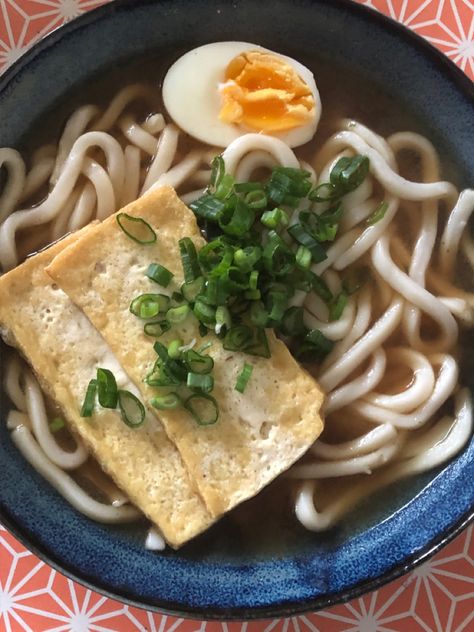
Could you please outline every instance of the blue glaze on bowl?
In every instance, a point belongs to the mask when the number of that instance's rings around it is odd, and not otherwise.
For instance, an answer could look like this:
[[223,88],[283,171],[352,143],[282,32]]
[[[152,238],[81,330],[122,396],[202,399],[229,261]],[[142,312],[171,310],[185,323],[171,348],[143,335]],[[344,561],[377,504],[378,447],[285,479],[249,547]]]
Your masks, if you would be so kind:
[[[208,618],[247,618],[285,614],[322,607],[373,588],[413,566],[458,532],[472,515],[474,496],[474,442],[446,467],[402,483],[354,512],[340,527],[325,535],[313,535],[297,527],[287,535],[281,552],[255,551],[236,535],[223,536],[218,526],[178,552],[151,553],[143,550],[144,527],[102,527],[77,514],[26,464],[11,443],[3,422],[0,426],[0,460],[1,466],[0,507],[2,521],[32,550],[71,577],[113,597],[150,608]],[[57,103],[69,89],[113,65],[119,66],[130,58],[162,50],[180,52],[209,41],[232,39],[253,41],[299,58],[310,58],[312,47],[336,63],[349,63],[354,74],[383,87],[391,96],[423,119],[434,141],[449,158],[462,184],[471,182],[474,159],[474,114],[472,85],[456,68],[417,37],[379,15],[344,0],[254,2],[250,0],[233,2],[120,0],[85,16],[52,34],[20,59],[0,81],[0,146],[19,146],[36,120]],[[8,405],[2,398],[2,420]],[[474,367],[468,373],[474,379]]]

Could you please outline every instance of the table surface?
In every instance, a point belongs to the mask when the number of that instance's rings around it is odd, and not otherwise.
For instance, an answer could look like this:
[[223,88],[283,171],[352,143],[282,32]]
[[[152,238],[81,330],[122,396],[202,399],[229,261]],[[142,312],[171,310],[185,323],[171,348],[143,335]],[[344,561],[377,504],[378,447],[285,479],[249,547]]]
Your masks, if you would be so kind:
[[[432,559],[404,577],[358,599],[317,613],[270,621],[227,623],[189,621],[155,614],[124,605],[95,593],[64,577],[30,553],[0,526],[0,632],[30,631],[35,632],[57,631],[72,632],[106,631],[121,632],[147,631],[176,632],[271,632],[350,632],[458,632],[474,630],[474,547],[472,526]],[[469,0],[363,0],[362,4],[373,7],[408,26],[437,46],[470,77],[474,80],[474,3]],[[27,47],[64,22],[102,4],[105,0],[0,0],[0,72],[17,59]]]

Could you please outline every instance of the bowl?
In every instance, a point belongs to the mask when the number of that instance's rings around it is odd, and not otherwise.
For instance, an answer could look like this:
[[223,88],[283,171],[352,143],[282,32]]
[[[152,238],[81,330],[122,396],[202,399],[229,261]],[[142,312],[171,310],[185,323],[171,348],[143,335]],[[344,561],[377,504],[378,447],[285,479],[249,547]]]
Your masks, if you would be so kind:
[[[0,487],[0,520],[17,538],[43,560],[72,579],[113,598],[152,610],[208,619],[245,619],[280,616],[321,608],[357,596],[399,576],[427,558],[460,532],[473,517],[474,495],[473,479],[474,441],[446,466],[398,484],[361,505],[336,527],[324,535],[306,532],[296,525],[261,524],[251,542],[237,528],[216,527],[176,552],[153,553],[142,548],[146,527],[104,527],[78,514],[24,461],[11,442],[5,426],[6,396],[1,401],[0,448],[2,483]],[[474,92],[472,83],[444,56],[410,31],[377,13],[347,0],[290,0],[219,2],[200,0],[118,0],[66,24],[33,47],[0,78],[0,145],[24,149],[46,120],[58,132],[65,103],[82,94],[85,84],[113,83],[127,67],[142,76],[189,49],[210,41],[235,39],[255,42],[295,57],[315,70],[323,97],[335,88],[345,91],[349,110],[355,90],[381,104],[373,114],[385,130],[397,129],[397,111],[414,118],[441,151],[449,172],[460,186],[468,186],[474,162]],[[355,100],[350,116],[370,116]],[[468,371],[471,388],[474,382],[474,367]]]

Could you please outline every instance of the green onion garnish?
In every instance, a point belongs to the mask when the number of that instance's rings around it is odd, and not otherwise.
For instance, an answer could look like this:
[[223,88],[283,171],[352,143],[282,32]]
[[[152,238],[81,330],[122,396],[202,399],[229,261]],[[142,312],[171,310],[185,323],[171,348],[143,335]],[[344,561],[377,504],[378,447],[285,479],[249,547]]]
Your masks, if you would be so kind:
[[295,264],[295,259],[294,255],[287,245],[275,231],[271,230],[268,235],[268,241],[263,251],[263,262],[266,269],[269,273],[278,276],[288,274],[293,268]]
[[189,303],[193,303],[198,295],[202,293],[204,289],[205,284],[205,280],[203,276],[199,276],[192,281],[184,283],[181,287],[181,292],[185,300]]
[[212,357],[208,355],[204,355],[201,353],[206,345],[204,345],[200,348],[200,352],[191,349],[185,352],[183,356],[183,360],[190,372],[201,374],[207,374],[211,372],[214,366],[214,362]]
[[215,315],[216,327],[216,333],[219,333],[224,325],[228,330],[232,325],[232,320],[231,315],[229,309],[225,306],[221,305],[217,307]]
[[348,297],[346,293],[342,291],[332,300],[329,306],[329,321],[335,321],[340,319],[345,308],[347,303]]
[[177,359],[181,357],[181,348],[183,344],[183,341],[179,339],[175,339],[170,342],[169,343],[167,348],[168,352],[168,356],[172,359]]
[[239,326],[232,327],[227,333],[224,339],[223,344],[224,349],[234,351],[243,351],[246,347],[251,341],[253,337],[252,330],[248,327],[244,325],[237,325]]
[[117,407],[118,397],[118,390],[116,381],[114,375],[110,370],[102,368],[98,368],[97,371],[98,399],[101,406],[105,408],[109,408],[113,409]]
[[135,217],[122,212],[116,216],[116,221],[124,233],[131,239],[137,243],[144,245],[151,244],[156,242],[157,236],[150,224],[140,217]]
[[297,250],[295,257],[296,263],[300,268],[304,269],[308,269],[310,266],[312,261],[312,257],[311,252],[306,246],[300,245]]
[[234,389],[243,394],[252,374],[253,369],[253,365],[245,363],[243,368],[237,379]]
[[262,255],[262,249],[257,246],[249,246],[244,248],[240,248],[235,251],[233,255],[233,260],[237,267],[244,271],[248,271],[252,270],[253,266],[261,259]]
[[321,203],[334,200],[340,197],[339,189],[333,184],[329,183],[322,183],[313,189],[307,197],[312,201]]
[[265,208],[267,205],[267,198],[265,193],[263,189],[259,189],[261,190],[256,190],[250,191],[246,194],[244,199],[245,203],[252,209],[256,210]]
[[345,194],[354,190],[361,184],[368,174],[370,163],[367,156],[357,155],[353,157],[341,157],[331,171],[330,176],[330,183],[334,185],[338,190]]
[[288,228],[287,231],[292,237],[296,241],[307,248],[311,253],[313,261],[317,263],[324,261],[327,257],[326,251],[319,241],[318,242],[302,224],[297,223]]
[[202,324],[214,326],[215,318],[216,308],[207,304],[201,297],[201,294],[196,300],[193,310],[195,315]]
[[49,428],[50,432],[55,433],[59,431],[63,428],[65,427],[65,423],[63,419],[60,417],[55,417],[49,424]]
[[281,322],[281,330],[284,335],[291,336],[298,336],[306,333],[306,328],[304,324],[304,311],[303,307],[293,306],[286,310]]
[[171,324],[167,320],[163,319],[163,320],[146,323],[144,326],[144,333],[149,336],[155,337],[159,337],[171,328]]
[[216,400],[210,395],[203,393],[191,395],[184,403],[184,408],[190,413],[197,423],[198,425],[202,426],[211,425],[217,422],[219,414],[219,410]]
[[289,219],[287,213],[281,208],[277,207],[270,211],[267,211],[263,213],[260,219],[261,223],[268,228],[273,229],[277,229],[281,227],[285,227],[289,224]]
[[366,223],[369,225],[373,225],[383,219],[388,209],[388,203],[384,201],[374,210],[374,212],[367,218]]
[[233,208],[221,214],[219,218],[219,225],[225,234],[232,235],[232,236],[241,237],[249,231],[255,220],[255,211],[242,200],[237,199]]
[[158,284],[164,287],[167,287],[174,275],[168,269],[161,265],[156,263],[151,263],[148,267],[146,274],[149,278]]
[[152,406],[160,410],[165,410],[176,409],[182,405],[182,401],[178,394],[174,392],[170,392],[170,393],[152,398],[151,401]]
[[166,313],[166,318],[171,324],[175,324],[183,322],[191,312],[191,308],[186,304],[168,309]]
[[221,216],[226,207],[226,203],[213,195],[204,195],[190,204],[191,209],[198,217],[212,221],[217,221]]
[[97,391],[98,384],[96,379],[94,379],[89,382],[83,404],[80,413],[80,417],[91,417],[95,406],[95,402]]
[[295,356],[300,360],[304,362],[313,362],[322,360],[332,349],[334,345],[334,342],[330,340],[320,331],[315,329],[310,331],[304,338],[302,344],[295,349]]
[[185,237],[178,241],[179,246],[181,261],[183,269],[185,282],[189,283],[193,281],[201,275],[196,248],[194,244],[190,238]]
[[204,393],[208,393],[212,391],[214,387],[214,378],[210,374],[206,374],[190,372],[187,375],[187,381],[186,383],[188,387],[193,390],[198,390]]
[[209,192],[212,193],[216,190],[225,174],[225,165],[223,157],[220,155],[216,155],[213,159],[211,163],[211,172],[210,181],[208,189]]
[[132,428],[136,428],[142,425],[145,419],[145,409],[141,401],[133,394],[127,390],[118,390],[118,404],[123,422],[128,426]]
[[141,319],[147,319],[156,317],[160,313],[166,312],[167,311],[170,300],[168,296],[161,294],[153,294],[148,293],[137,296],[130,304],[130,312]]

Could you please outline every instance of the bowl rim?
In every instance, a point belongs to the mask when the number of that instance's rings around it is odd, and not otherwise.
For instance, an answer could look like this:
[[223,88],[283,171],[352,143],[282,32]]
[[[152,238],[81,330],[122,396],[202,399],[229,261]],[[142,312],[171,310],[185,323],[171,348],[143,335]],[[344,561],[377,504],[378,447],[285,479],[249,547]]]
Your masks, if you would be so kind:
[[[221,608],[191,607],[181,603],[172,603],[165,600],[151,604],[119,591],[113,593],[109,587],[99,585],[63,565],[41,546],[30,541],[28,534],[0,507],[0,523],[10,533],[29,551],[55,570],[81,585],[106,597],[136,607],[156,613],[198,620],[234,621],[279,618],[312,612],[347,602],[364,594],[380,588],[419,566],[446,546],[474,521],[474,503],[453,525],[431,540],[421,549],[384,573],[374,578],[356,583],[348,589],[318,597],[274,606],[259,606],[252,608]],[[474,103],[474,82],[442,52],[422,37],[403,24],[371,7],[360,4],[353,0],[332,0],[332,4],[343,10],[356,13],[368,20],[373,20],[384,28],[419,50],[421,54],[432,59],[450,81]],[[105,4],[97,7],[57,27],[32,45],[8,67],[0,78],[0,93],[4,91],[22,70],[33,60],[68,35],[119,10],[132,10],[138,6],[173,2],[174,0],[110,0]],[[323,4],[325,0],[309,0],[315,4]]]

